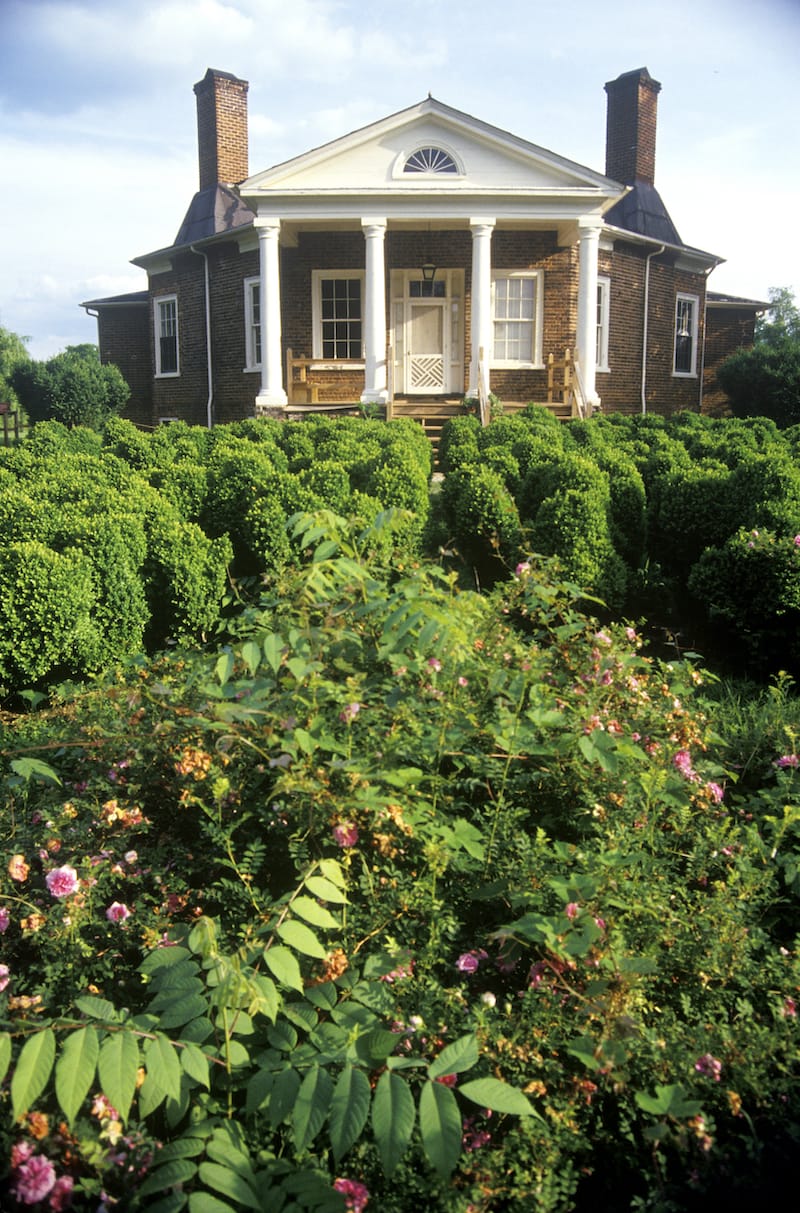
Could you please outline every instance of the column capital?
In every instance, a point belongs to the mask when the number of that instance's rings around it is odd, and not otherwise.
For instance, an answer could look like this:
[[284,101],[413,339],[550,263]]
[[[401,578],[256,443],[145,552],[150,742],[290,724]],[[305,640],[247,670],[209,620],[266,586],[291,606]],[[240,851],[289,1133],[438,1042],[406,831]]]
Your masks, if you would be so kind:
[[254,220],[254,226],[259,237],[267,237],[273,234],[278,234],[281,226],[281,221],[279,217],[269,216],[259,216],[257,215]]
[[361,222],[362,229],[365,235],[382,233],[386,231],[387,225],[387,218],[383,217],[379,218],[371,218],[367,219],[362,217]]
[[601,216],[593,215],[579,216],[578,223],[579,232],[581,237],[590,237],[595,234],[599,235],[603,226],[603,220]]
[[470,217],[469,222],[470,229],[475,233],[482,229],[493,230],[496,225],[496,217]]

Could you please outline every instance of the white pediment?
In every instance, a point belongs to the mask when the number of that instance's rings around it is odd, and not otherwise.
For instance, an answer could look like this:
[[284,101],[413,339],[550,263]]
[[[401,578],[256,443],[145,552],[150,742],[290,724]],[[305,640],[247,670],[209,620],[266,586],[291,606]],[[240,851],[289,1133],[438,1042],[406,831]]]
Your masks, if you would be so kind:
[[[428,98],[418,105],[253,176],[240,188],[244,199],[254,201],[296,195],[378,194],[406,196],[422,193],[455,195],[572,194],[576,191],[617,197],[621,187],[598,173]],[[457,172],[407,172],[403,169],[409,157],[422,148],[441,149],[456,166]]]

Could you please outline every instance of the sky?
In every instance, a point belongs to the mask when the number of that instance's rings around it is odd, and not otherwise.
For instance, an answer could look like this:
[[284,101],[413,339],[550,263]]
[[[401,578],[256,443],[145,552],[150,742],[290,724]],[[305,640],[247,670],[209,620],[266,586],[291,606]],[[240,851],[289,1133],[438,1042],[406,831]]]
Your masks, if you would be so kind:
[[660,82],[655,183],[684,242],[727,259],[710,277],[710,289],[766,301],[770,287],[789,287],[800,300],[800,0],[607,0],[506,0],[503,5],[474,0],[0,0],[0,326],[26,337],[32,357],[45,359],[71,344],[96,341],[96,322],[79,307],[81,301],[145,288],[145,276],[129,259],[171,244],[197,187],[195,84],[210,66],[249,80],[250,173],[255,173],[422,100],[430,91],[438,100],[597,171],[604,171],[606,82],[643,66]]

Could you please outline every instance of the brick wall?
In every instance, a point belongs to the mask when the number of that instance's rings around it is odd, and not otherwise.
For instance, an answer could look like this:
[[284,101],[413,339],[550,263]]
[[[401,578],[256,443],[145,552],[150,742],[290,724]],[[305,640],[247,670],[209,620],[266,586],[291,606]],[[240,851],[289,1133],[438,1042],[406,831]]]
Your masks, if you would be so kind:
[[[226,422],[252,416],[261,376],[246,371],[244,278],[259,275],[258,251],[241,252],[235,239],[208,246],[214,383],[213,421]],[[153,296],[178,295],[180,376],[152,380],[150,418],[175,416],[195,424],[206,424],[208,398],[203,258],[189,252],[175,255],[173,271],[151,277]],[[640,412],[641,408],[641,339],[647,245],[618,243],[613,251],[600,251],[599,272],[610,277],[609,372],[597,374],[597,389],[606,411]],[[561,357],[566,348],[575,350],[579,264],[577,245],[559,248],[555,231],[495,231],[492,243],[492,262],[495,269],[539,269],[543,271],[543,356]],[[700,339],[702,343],[705,276],[677,270],[668,254],[651,260],[648,342],[647,410],[664,413],[700,407],[700,364],[697,378],[676,378],[673,374],[675,300],[678,290],[699,296]],[[297,246],[281,248],[283,366],[287,347],[297,356],[312,357],[312,273],[313,269],[363,270],[365,253],[362,231],[300,233]],[[468,380],[470,353],[471,236],[467,230],[430,233],[389,231],[386,241],[387,314],[391,268],[410,268],[429,258],[442,268],[464,268],[465,392]],[[498,369],[491,371],[491,390],[508,402],[546,399],[546,371]],[[358,401],[365,385],[363,367],[312,372],[323,402]],[[154,358],[153,315],[146,321],[150,358]],[[142,400],[148,399],[142,378]]]
[[147,427],[154,424],[150,313],[146,303],[98,308],[98,343],[102,362],[116,364],[131,389],[131,394],[122,415],[136,424]]
[[[664,254],[651,260],[647,336],[646,406],[648,411],[667,415],[685,409],[697,410],[700,406],[705,275],[676,269],[673,255]],[[609,372],[598,372],[596,383],[604,411],[636,413],[642,409],[642,344],[646,259],[651,250],[646,246],[618,242],[612,253],[601,251],[599,273],[610,276]],[[698,345],[697,376],[677,378],[673,373],[676,296],[679,291],[698,296]]]
[[729,413],[728,397],[717,382],[717,371],[721,363],[740,348],[752,346],[755,334],[756,312],[752,309],[743,309],[728,307],[720,308],[709,305],[706,316],[706,352],[703,382],[703,393],[702,412],[724,416]]

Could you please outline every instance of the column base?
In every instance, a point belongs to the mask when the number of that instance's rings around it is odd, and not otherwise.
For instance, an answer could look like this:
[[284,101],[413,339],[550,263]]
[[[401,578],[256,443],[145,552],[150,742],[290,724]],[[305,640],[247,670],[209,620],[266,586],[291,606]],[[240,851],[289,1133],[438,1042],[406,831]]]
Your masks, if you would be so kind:
[[255,399],[255,416],[273,416],[285,410],[288,403],[288,398],[285,391],[279,390],[280,391],[263,392],[259,392]]
[[360,397],[361,404],[369,404],[371,403],[384,405],[388,403],[388,390],[384,389],[378,390],[365,390]]

